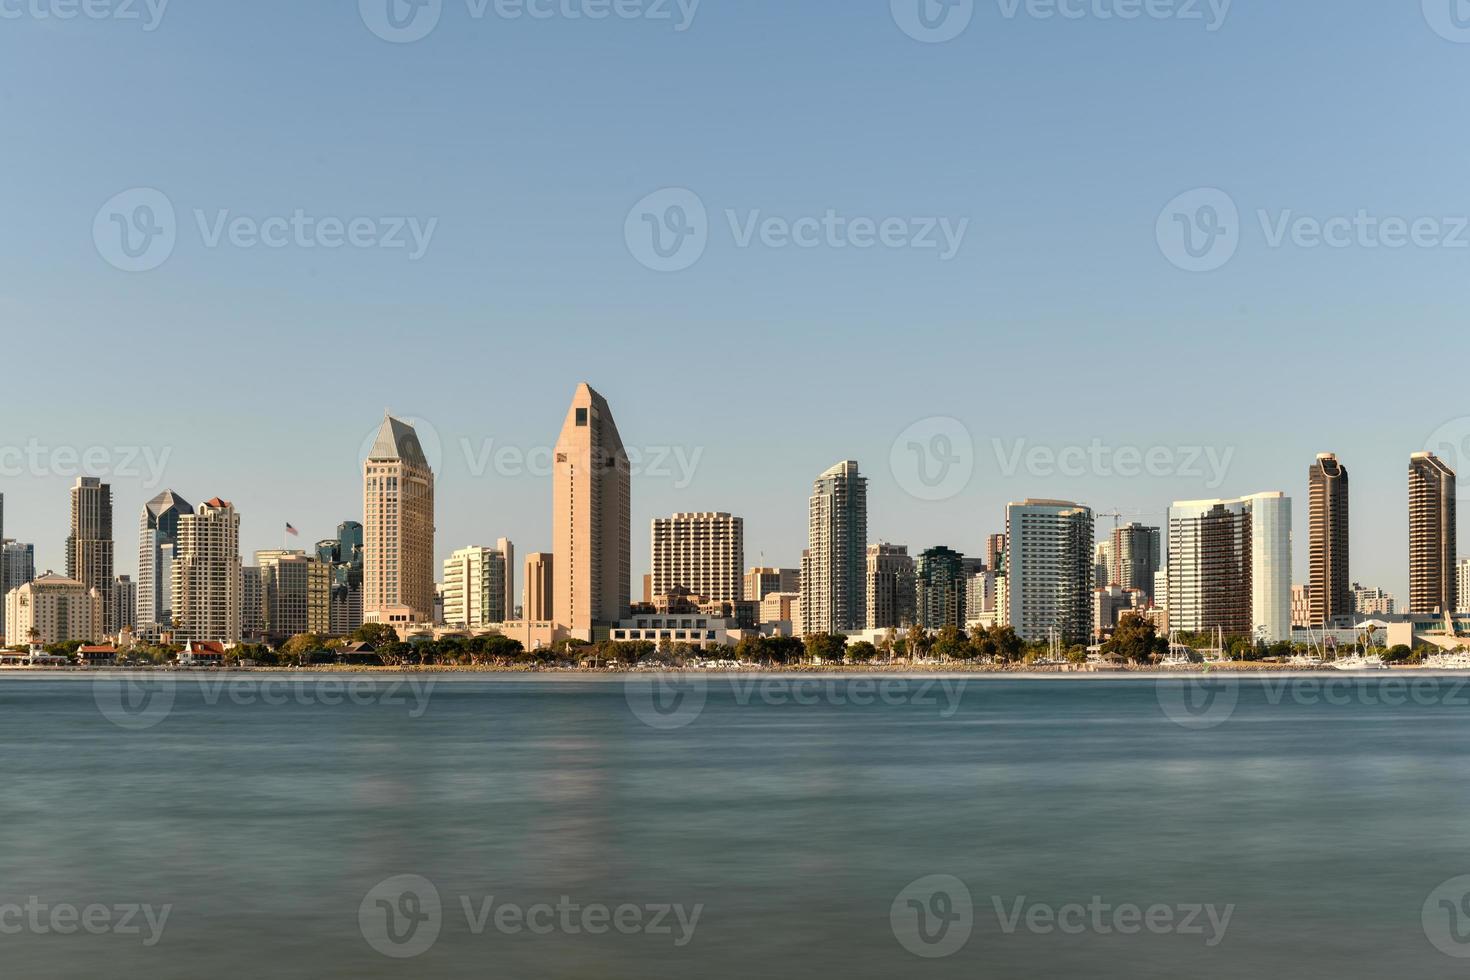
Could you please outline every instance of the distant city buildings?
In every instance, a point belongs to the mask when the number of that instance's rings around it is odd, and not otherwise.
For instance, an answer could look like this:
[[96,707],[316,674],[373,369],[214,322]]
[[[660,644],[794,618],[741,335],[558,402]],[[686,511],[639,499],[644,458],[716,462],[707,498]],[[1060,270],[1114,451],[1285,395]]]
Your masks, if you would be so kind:
[[625,619],[630,609],[631,555],[631,494],[629,461],[607,400],[585,383],[578,385],[554,450],[552,523],[554,588],[550,606],[556,622],[577,638],[591,640],[594,628],[611,626]]
[[1326,453],[1319,455],[1310,470],[1309,481],[1310,515],[1310,562],[1309,625],[1315,627],[1351,625],[1355,610],[1349,575],[1349,474],[1334,454]]
[[1030,499],[1008,505],[1004,580],[1000,600],[1005,621],[1026,641],[1045,642],[1054,637],[1069,645],[1090,643],[1093,635],[1093,593],[1095,586],[1093,510],[1071,501]]
[[546,553],[529,553],[526,559],[524,580],[525,584],[522,617],[526,622],[541,624],[555,622],[555,610],[553,604],[555,584],[553,555]]
[[1168,617],[1170,629],[1191,632],[1210,632],[1218,629],[1229,635],[1243,635],[1271,642],[1289,641],[1291,624],[1291,500],[1282,492],[1271,492],[1234,499],[1175,502],[1169,512]]
[[1412,454],[1409,466],[1409,614],[1447,614],[1457,608],[1456,557],[1456,473],[1431,452]]
[[139,539],[137,593],[135,620],[140,635],[154,636],[172,627],[172,568],[178,545],[178,527],[181,516],[193,512],[193,506],[173,490],[166,490],[152,498],[143,508],[139,520]]
[[866,554],[866,625],[868,629],[903,628],[916,621],[916,583],[915,564],[906,546],[879,543],[868,546]]
[[966,605],[968,586],[964,556],[950,548],[939,546],[921,552],[914,564],[916,603],[915,622],[929,630],[937,630],[946,626],[953,626],[963,629],[967,623]]
[[14,634],[14,639],[7,637],[8,643],[44,645],[77,642],[91,643],[104,635],[102,595],[99,589],[89,587],[77,580],[49,572],[10,591],[5,598],[7,624]]
[[215,497],[179,518],[178,549],[173,563],[171,587],[176,641],[237,643],[241,637],[242,591],[239,537],[240,518],[231,502]]
[[430,622],[434,613],[434,506],[435,478],[413,426],[389,415],[384,421],[363,465],[364,505],[364,585],[363,620]]
[[272,643],[281,643],[299,634],[331,635],[331,596],[332,566],[300,550],[269,550],[255,552],[255,566],[259,571],[264,609],[264,635]]
[[808,548],[803,554],[801,576],[801,617],[804,630],[810,634],[836,633],[862,630],[866,625],[867,479],[860,474],[857,461],[844,461],[828,469],[816,479],[809,502]]
[[102,598],[104,632],[112,629],[111,617],[114,610],[114,552],[112,487],[95,477],[79,477],[70,491],[70,532],[66,544],[66,577],[83,583],[87,590],[97,589]]
[[1394,595],[1379,588],[1369,588],[1353,582],[1353,590],[1356,614],[1360,617],[1369,617],[1392,616],[1398,614],[1398,600]]
[[111,624],[111,632],[116,633],[125,629],[131,632],[136,632],[137,584],[127,575],[118,575],[114,581],[113,596],[113,612],[110,618],[106,617]]
[[996,607],[998,574],[993,571],[986,570],[973,573],[968,578],[966,602],[966,613],[968,621],[974,623],[987,614],[995,614]]
[[330,633],[334,636],[347,636],[361,626],[363,621],[364,557],[364,526],[360,523],[348,520],[338,525],[336,537],[317,542],[316,553],[318,561],[329,567],[331,579],[329,606]]
[[1154,597],[1154,577],[1162,568],[1162,536],[1160,528],[1134,522],[1114,529],[1108,551],[1110,560],[1108,581],[1104,584],[1138,591],[1151,601]]
[[651,592],[655,595],[668,593],[676,588],[688,588],[693,594],[720,601],[734,601],[745,598],[744,547],[744,519],[727,513],[678,513],[666,518],[655,518],[652,522],[651,556],[652,560]]
[[1307,628],[1312,621],[1312,605],[1309,598],[1311,590],[1310,586],[1302,584],[1293,584],[1291,594],[1291,621],[1293,628]]

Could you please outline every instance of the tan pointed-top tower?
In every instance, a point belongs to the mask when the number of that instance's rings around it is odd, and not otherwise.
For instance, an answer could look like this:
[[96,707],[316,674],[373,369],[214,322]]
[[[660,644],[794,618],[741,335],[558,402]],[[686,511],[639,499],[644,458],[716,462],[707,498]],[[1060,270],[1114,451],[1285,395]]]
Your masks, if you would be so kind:
[[574,636],[590,640],[595,627],[613,625],[627,616],[630,598],[631,541],[630,480],[627,456],[607,401],[586,383],[578,385],[555,448],[553,483],[553,617]]

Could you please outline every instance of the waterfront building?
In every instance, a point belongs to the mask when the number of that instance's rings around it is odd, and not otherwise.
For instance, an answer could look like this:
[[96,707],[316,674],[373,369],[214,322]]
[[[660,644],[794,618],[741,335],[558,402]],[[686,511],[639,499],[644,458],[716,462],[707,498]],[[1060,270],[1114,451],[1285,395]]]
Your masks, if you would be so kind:
[[506,580],[510,573],[510,557],[498,549],[476,546],[455,551],[444,563],[443,599],[444,603],[443,622],[450,627],[479,629],[514,619],[513,609],[507,608]]
[[113,593],[114,610],[110,620],[112,633],[119,633],[125,629],[131,632],[136,631],[137,591],[138,585],[127,575],[120,575],[115,578]]
[[79,477],[70,491],[70,531],[66,544],[66,577],[80,582],[89,590],[96,588],[103,598],[103,631],[112,630],[111,616],[114,610],[114,552],[112,487],[95,477]]
[[363,619],[384,622],[383,612],[391,608],[400,616],[405,608],[416,623],[432,620],[434,609],[434,518],[435,478],[413,425],[387,415],[363,465],[364,505],[363,538],[364,566]]
[[857,461],[843,461],[826,470],[815,481],[809,503],[809,528],[808,547],[803,553],[801,583],[803,629],[814,634],[859,631],[866,625],[867,479],[860,474]]
[[735,601],[744,598],[744,519],[727,513],[678,513],[666,518],[655,518],[652,522],[651,555],[652,559],[651,592],[656,595],[681,587],[713,601]]
[[945,626],[965,627],[967,623],[966,604],[968,586],[963,555],[942,545],[922,551],[915,563],[916,622],[928,630],[937,630]]
[[1355,612],[1349,572],[1349,473],[1333,453],[1323,453],[1318,456],[1309,473],[1310,512],[1309,545],[1310,584],[1308,624],[1314,627],[1351,625]]
[[1422,452],[1412,455],[1409,467],[1409,561],[1410,583],[1409,610],[1410,614],[1451,613],[1457,608],[1456,555],[1456,473],[1432,453]]
[[241,639],[250,642],[265,642],[268,619],[264,571],[258,566],[252,565],[241,567],[241,614],[240,623]]
[[298,550],[268,550],[255,552],[255,565],[259,570],[265,613],[264,634],[271,642],[280,643],[298,634],[309,633],[326,636],[331,633],[331,594],[332,566]]
[[34,545],[6,539],[0,541],[0,637],[4,637],[7,642],[13,642],[7,629],[4,597],[8,592],[34,580],[35,574]]
[[1180,501],[1171,506],[1169,517],[1168,610],[1170,628],[1190,632],[1209,632],[1219,629],[1228,635],[1241,635],[1270,642],[1289,641],[1291,624],[1291,555],[1292,525],[1291,500],[1282,492],[1273,492],[1226,500]]
[[908,554],[908,546],[879,543],[868,546],[866,554],[866,629],[904,628],[915,621],[917,593],[914,559]]
[[172,565],[177,552],[179,519],[193,510],[193,506],[173,490],[166,490],[152,498],[143,508],[139,520],[139,537],[137,599],[135,621],[140,634],[154,636],[161,629],[169,629],[172,623]]
[[796,592],[769,592],[760,601],[759,623],[766,624],[788,622],[792,624],[792,635],[801,635],[800,624],[800,594]]
[[105,632],[102,593],[75,579],[49,572],[10,591],[5,597],[6,621],[15,636],[6,638],[10,645],[30,644],[44,646],[51,644],[76,642],[91,643],[101,639]]
[[1020,638],[1032,642],[1049,640],[1054,635],[1067,645],[1085,644],[1091,641],[1095,573],[1094,560],[1094,520],[1091,508],[1069,501],[1032,499],[1008,505],[1004,589],[1001,600],[1005,607],[1002,621],[1013,627]]
[[1109,549],[1110,563],[1107,584],[1140,591],[1151,601],[1154,597],[1154,577],[1162,567],[1162,537],[1160,528],[1147,526],[1134,522],[1114,529]]
[[576,390],[554,449],[553,502],[553,595],[550,609],[556,621],[578,639],[591,639],[594,627],[608,626],[624,620],[630,607],[631,559],[631,495],[629,461],[607,400],[584,382]]
[[529,623],[553,623],[556,617],[553,602],[555,584],[554,571],[554,555],[547,553],[529,553],[526,559],[522,619]]
[[237,643],[241,636],[241,571],[239,547],[239,516],[233,504],[216,496],[179,519],[177,554],[173,562],[171,588],[176,642],[211,641],[227,644]]

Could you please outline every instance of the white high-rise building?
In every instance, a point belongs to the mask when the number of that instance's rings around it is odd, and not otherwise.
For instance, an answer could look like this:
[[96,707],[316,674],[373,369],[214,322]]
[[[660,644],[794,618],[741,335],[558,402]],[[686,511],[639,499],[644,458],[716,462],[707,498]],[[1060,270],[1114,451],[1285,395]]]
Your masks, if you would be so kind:
[[1005,611],[1006,621],[1021,638],[1030,642],[1047,641],[1054,635],[1065,645],[1091,643],[1093,631],[1093,594],[1096,575],[1093,513],[1090,508],[1070,501],[1031,499],[1008,505],[1005,581]]
[[809,502],[809,545],[802,557],[801,582],[801,618],[804,631],[809,634],[854,632],[864,629],[866,624],[867,481],[860,475],[857,461],[845,461],[830,468],[817,478]]
[[1229,636],[1245,636],[1273,643],[1291,639],[1292,501],[1281,491],[1230,499],[1174,502],[1169,514],[1168,609],[1170,629],[1206,633],[1219,629]]
[[233,645],[241,639],[242,586],[239,547],[239,516],[231,503],[216,497],[198,506],[195,511],[180,518],[178,551],[173,564],[171,589],[173,597],[176,641],[212,641]]
[[513,619],[513,608],[507,605],[507,583],[513,559],[500,550],[476,546],[455,551],[444,563],[443,599],[444,603],[443,621],[447,626],[478,629]]
[[713,601],[737,601],[744,596],[744,520],[730,513],[679,513],[667,518],[655,518],[652,522],[651,552],[652,566],[652,595],[664,595],[678,588],[687,588],[692,595],[705,597]]

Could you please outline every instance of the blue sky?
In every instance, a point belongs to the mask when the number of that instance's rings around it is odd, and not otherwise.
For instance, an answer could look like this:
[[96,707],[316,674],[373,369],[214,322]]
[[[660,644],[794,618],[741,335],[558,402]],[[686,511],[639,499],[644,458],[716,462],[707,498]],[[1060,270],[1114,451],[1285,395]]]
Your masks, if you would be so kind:
[[[8,396],[0,447],[7,536],[36,542],[41,566],[62,566],[71,451],[104,446],[116,493],[120,572],[133,570],[135,514],[164,485],[196,501],[221,494],[240,506],[245,549],[276,547],[288,520],[310,541],[360,513],[358,449],[385,409],[424,420],[441,444],[438,551],[510,536],[523,551],[550,547],[549,481],[483,454],[550,445],[578,380],[588,380],[610,400],[626,442],[670,463],[634,480],[634,572],[647,569],[647,520],[677,510],[730,510],[747,517],[747,563],[795,564],[803,545],[810,480],[837,459],[856,458],[870,476],[871,537],[978,552],[1010,499],[1053,495],[1159,522],[1169,501],[1283,489],[1297,499],[1297,567],[1305,569],[1307,466],[1318,451],[1335,450],[1353,473],[1353,577],[1406,593],[1406,457],[1433,439],[1469,467],[1470,401],[1458,381],[1470,260],[1464,173],[1470,136],[1454,103],[1470,75],[1470,48],[1433,4],[1235,2],[1219,25],[1178,16],[1102,19],[1129,0],[1089,0],[1079,18],[1035,16],[1048,8],[978,0],[967,30],[940,44],[908,37],[886,0],[703,0],[686,31],[669,20],[475,17],[467,0],[444,0],[435,29],[412,44],[380,39],[356,3],[167,4],[153,31],[137,20],[39,17],[65,0],[7,0],[0,35],[5,184],[0,193],[0,307]],[[919,247],[780,247],[738,231],[772,217],[789,224],[831,212],[844,222],[900,220],[908,243],[928,221],[969,222],[956,255]],[[645,268],[624,236],[631,208],[663,188],[687,188],[706,210],[707,248],[691,267],[669,273]],[[141,273],[115,268],[93,231],[103,204],[140,187],[159,190],[175,212],[175,241],[164,262]],[[1183,271],[1157,233],[1167,203],[1199,187],[1220,189],[1239,212],[1236,251],[1212,272]],[[931,501],[889,463],[895,439],[934,418],[958,419],[974,477]],[[250,245],[249,227],[299,211],[314,222],[368,218],[377,242],[402,218],[433,229],[423,249]],[[1430,219],[1424,247],[1319,246],[1300,224],[1274,248],[1270,228],[1362,213],[1375,221]],[[1074,474],[1006,463],[1015,453],[1093,446],[1166,452],[1157,474],[1125,475],[1089,462]],[[146,449],[165,464],[157,487],[144,464],[114,448]],[[209,240],[221,217],[248,219],[239,239]],[[1207,448],[1229,462],[1220,481],[1190,454]],[[40,467],[12,462],[25,447],[42,446]]]

